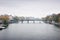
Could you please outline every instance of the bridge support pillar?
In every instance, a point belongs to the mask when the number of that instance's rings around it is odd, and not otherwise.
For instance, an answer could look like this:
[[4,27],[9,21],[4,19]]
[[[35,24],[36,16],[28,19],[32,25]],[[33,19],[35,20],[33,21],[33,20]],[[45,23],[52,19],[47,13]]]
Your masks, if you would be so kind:
[[20,22],[23,23],[23,21]]
[[40,20],[39,23],[41,23]]
[[35,23],[35,21],[32,22]]
[[26,22],[29,23],[29,20]]

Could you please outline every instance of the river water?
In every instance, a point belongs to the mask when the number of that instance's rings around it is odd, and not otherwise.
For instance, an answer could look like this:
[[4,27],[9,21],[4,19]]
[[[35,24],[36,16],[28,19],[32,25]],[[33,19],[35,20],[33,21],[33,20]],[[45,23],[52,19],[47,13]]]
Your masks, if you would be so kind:
[[18,23],[10,24],[7,29],[0,30],[0,40],[60,40],[60,28],[50,24],[43,23],[43,22],[40,23],[36,22],[38,23],[34,23],[30,22],[29,24],[24,22],[25,23],[19,23],[21,22]]

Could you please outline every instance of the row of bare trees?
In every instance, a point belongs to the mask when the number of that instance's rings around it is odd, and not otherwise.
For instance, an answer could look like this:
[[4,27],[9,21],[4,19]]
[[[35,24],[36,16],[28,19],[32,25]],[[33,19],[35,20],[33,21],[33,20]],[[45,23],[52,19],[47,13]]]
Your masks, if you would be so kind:
[[60,23],[60,13],[56,14],[49,15],[44,18],[43,17],[43,21],[47,21],[52,22],[53,21],[57,23]]

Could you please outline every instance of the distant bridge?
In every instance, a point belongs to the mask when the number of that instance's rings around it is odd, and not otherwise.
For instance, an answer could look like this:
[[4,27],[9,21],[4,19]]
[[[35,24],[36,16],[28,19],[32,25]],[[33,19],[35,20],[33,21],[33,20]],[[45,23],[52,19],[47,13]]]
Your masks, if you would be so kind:
[[40,24],[41,19],[20,19],[19,22],[20,20],[22,24],[24,21],[28,21],[26,22],[29,23],[29,21],[33,21],[34,24],[36,22],[34,21],[39,21]]

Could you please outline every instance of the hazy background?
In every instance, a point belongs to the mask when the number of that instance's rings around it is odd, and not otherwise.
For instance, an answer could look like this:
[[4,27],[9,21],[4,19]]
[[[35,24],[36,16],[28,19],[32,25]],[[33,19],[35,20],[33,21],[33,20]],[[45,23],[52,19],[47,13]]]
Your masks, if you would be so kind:
[[60,12],[60,0],[0,0],[0,15],[3,14],[15,15],[20,16],[27,16],[38,17],[39,18],[44,17],[48,15],[50,15],[54,13],[56,13],[56,14]]

